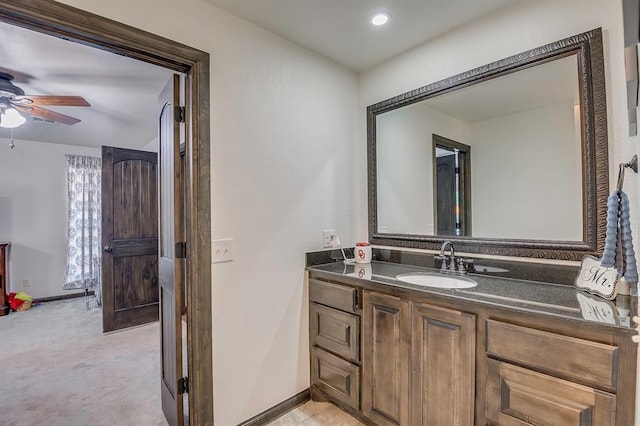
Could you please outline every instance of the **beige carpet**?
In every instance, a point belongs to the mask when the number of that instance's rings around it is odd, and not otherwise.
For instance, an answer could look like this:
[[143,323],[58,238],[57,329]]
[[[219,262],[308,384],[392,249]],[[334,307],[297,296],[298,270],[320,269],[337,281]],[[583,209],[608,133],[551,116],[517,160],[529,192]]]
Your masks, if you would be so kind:
[[157,323],[107,335],[101,333],[101,310],[86,311],[84,298],[50,302],[21,313],[14,313],[0,318],[0,425],[66,425],[166,425],[160,403],[160,391],[159,328]]

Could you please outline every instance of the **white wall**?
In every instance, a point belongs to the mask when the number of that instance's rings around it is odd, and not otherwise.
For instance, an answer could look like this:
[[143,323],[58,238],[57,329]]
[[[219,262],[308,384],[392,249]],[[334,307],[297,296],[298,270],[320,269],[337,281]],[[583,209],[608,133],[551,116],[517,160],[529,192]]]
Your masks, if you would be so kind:
[[600,26],[604,27],[609,131],[613,165],[626,160],[638,150],[626,137],[627,126],[620,1],[616,0],[549,0],[527,1],[445,35],[358,76],[359,98],[354,74],[299,47],[198,0],[148,0],[140,1],[62,0],[67,3],[212,53],[212,221],[214,238],[234,237],[234,262],[213,266],[214,399],[216,424],[236,424],[305,388],[308,384],[307,314],[302,282],[304,252],[320,247],[320,230],[330,227],[338,230],[344,243],[365,238],[367,231],[365,106],[395,95],[533,47]]
[[141,148],[140,149],[140,150],[145,151],[154,152],[158,153],[159,149],[158,142],[158,138],[155,138]]
[[582,152],[575,135],[573,101],[563,103],[524,111],[474,123],[470,126],[472,153],[471,157],[473,230],[473,237],[582,241]]
[[[8,148],[9,140],[0,138],[0,241],[11,241],[9,278],[11,291],[24,291],[36,298],[69,294],[63,287],[66,270],[67,202],[67,161],[64,154],[100,156],[100,149],[67,145],[16,140],[14,150]],[[29,280],[29,287],[23,288],[24,279]]]
[[[621,2],[617,0],[545,0],[531,1],[526,0],[447,33],[380,65],[359,74],[360,128],[358,189],[359,187],[358,228],[362,234],[367,229],[366,138],[365,108],[369,105],[416,88],[529,49],[599,27],[603,27],[603,38],[605,62],[608,124],[610,152],[610,182],[615,185],[618,163],[627,161],[638,151],[636,139],[632,140],[628,137],[624,64]],[[624,185],[631,198],[633,223],[637,223],[638,211],[637,181],[628,178]]]
[[[617,0],[523,0],[522,2],[448,33],[380,65],[359,74],[360,130],[358,189],[358,228],[362,234],[367,228],[366,137],[366,106],[419,87],[514,54],[573,35],[599,27],[603,28],[604,55],[605,59],[607,118],[609,142],[610,187],[614,187],[617,174],[617,165],[628,160],[638,152],[638,137],[629,138],[626,99],[626,82],[624,70],[623,33],[621,2]],[[638,225],[640,208],[638,191],[640,179],[625,179],[625,190],[630,196],[632,223]],[[640,409],[637,409],[636,425],[640,425]],[[638,229],[632,229],[637,242],[638,238]],[[640,392],[637,392],[637,407],[640,406]],[[637,366],[640,372],[640,358]]]
[[345,245],[367,236],[354,233],[357,189],[355,185],[357,129],[357,81],[354,73],[298,46],[201,1],[144,0],[140,1],[65,0],[63,2],[169,38],[211,53],[212,177],[212,226],[214,238],[233,238],[234,262],[213,265],[214,412],[216,425],[237,424],[308,387],[309,378],[307,301],[303,285],[304,252],[321,248],[323,229],[336,229]]
[[436,134],[463,143],[468,143],[469,129],[467,124],[455,118],[434,109],[422,102],[407,107],[390,111],[377,116],[377,135],[378,205],[378,222],[380,229],[387,233],[409,233],[423,235],[434,235],[433,189],[433,146],[432,135]]

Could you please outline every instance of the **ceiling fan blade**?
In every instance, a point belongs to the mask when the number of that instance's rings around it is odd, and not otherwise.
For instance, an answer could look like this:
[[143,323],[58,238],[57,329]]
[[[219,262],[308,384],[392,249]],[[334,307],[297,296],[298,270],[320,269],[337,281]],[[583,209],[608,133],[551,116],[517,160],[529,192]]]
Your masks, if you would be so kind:
[[16,104],[25,106],[36,105],[65,106],[70,106],[87,107],[91,106],[82,96],[64,96],[42,95],[26,95],[24,96],[16,96],[12,98],[12,102]]
[[20,113],[24,113],[30,115],[40,117],[67,125],[72,125],[77,123],[82,120],[66,115],[55,112],[51,110],[46,109],[31,105],[32,106],[14,105],[14,106]]

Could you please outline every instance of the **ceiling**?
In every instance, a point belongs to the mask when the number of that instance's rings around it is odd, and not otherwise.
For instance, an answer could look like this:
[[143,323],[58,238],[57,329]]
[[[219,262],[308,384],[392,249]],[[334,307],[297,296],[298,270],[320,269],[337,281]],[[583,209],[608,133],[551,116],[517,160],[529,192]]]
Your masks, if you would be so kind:
[[[27,95],[78,95],[84,97],[92,107],[45,107],[52,110],[81,119],[80,123],[69,126],[62,124],[38,121],[26,116],[27,122],[14,130],[14,139],[98,147],[102,145],[136,148],[141,148],[155,138],[157,133],[157,97],[169,79],[171,71],[150,64],[0,22],[0,71],[15,75],[13,83],[23,89]],[[10,129],[0,128],[0,138],[10,138]]]
[[[49,122],[35,121],[29,116],[26,123],[14,130],[14,139],[98,147],[102,145],[141,148],[156,137],[157,97],[169,78],[171,71],[146,63],[0,22],[0,71],[15,75],[14,83],[30,95],[80,95],[90,103],[92,107],[48,107],[52,110],[78,118],[81,122],[71,126]],[[332,59],[354,70],[359,71],[388,59],[429,39],[518,0],[234,0],[205,0],[232,13]],[[371,15],[379,10],[391,13],[390,23],[383,27],[374,27],[370,22]],[[12,135],[9,129],[0,128],[0,138],[8,138]]]
[[[391,58],[411,48],[419,45],[437,36],[508,5],[515,3],[519,0],[205,0],[210,3],[255,24],[325,56],[356,71],[361,71]],[[381,11],[391,14],[389,23],[381,27],[374,27],[370,21],[373,14]]]

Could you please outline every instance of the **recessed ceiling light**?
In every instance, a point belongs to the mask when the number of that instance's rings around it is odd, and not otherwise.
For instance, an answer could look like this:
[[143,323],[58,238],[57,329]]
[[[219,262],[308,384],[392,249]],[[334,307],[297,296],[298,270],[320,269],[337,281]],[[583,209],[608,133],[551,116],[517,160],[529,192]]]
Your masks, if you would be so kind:
[[390,14],[385,12],[375,14],[371,20],[371,21],[373,25],[379,26],[383,25],[387,23],[390,17]]

